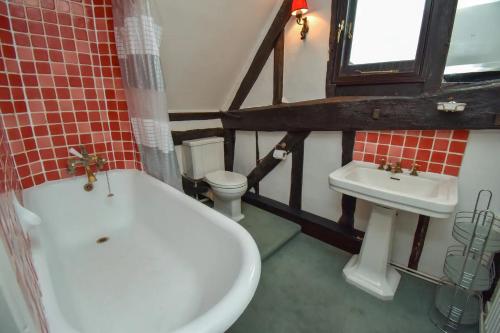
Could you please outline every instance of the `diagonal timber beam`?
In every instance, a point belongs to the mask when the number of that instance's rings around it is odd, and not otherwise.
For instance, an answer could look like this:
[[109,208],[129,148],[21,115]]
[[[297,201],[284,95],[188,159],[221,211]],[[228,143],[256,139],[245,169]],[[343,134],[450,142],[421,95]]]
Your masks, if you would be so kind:
[[291,6],[292,0],[284,0],[276,16],[258,50],[250,66],[248,71],[243,79],[241,84],[229,108],[231,110],[239,109],[245,100],[259,76],[273,49],[278,38],[285,27],[291,16]]
[[[273,157],[273,153],[275,149],[272,149],[260,162],[250,173],[247,177],[248,181],[248,189],[251,189],[253,187],[272,171],[281,161]],[[298,147],[302,144],[309,134],[310,132],[307,131],[303,132],[291,132],[287,133],[285,137],[280,141],[278,145],[285,144],[285,149],[293,154],[297,147]]]

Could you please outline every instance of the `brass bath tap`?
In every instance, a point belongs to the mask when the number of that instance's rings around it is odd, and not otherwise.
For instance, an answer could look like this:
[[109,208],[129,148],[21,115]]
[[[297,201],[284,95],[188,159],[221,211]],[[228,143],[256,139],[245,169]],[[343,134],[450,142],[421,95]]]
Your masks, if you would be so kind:
[[94,187],[93,183],[97,182],[97,178],[91,168],[94,164],[98,170],[102,170],[107,162],[107,160],[96,155],[90,155],[87,151],[84,146],[80,146],[80,153],[73,149],[69,149],[71,154],[75,155],[75,157],[71,157],[68,161],[68,165],[67,167],[68,173],[72,175],[75,174],[77,167],[81,166],[85,169],[88,181],[84,186],[84,191],[92,191]]

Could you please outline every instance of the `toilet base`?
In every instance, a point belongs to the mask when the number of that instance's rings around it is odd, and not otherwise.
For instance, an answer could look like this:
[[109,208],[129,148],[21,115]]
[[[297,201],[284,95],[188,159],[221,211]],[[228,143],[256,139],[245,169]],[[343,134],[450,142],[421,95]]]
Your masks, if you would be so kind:
[[232,219],[237,222],[245,218],[241,211],[241,198],[230,200],[222,200],[215,195],[214,196],[214,209]]

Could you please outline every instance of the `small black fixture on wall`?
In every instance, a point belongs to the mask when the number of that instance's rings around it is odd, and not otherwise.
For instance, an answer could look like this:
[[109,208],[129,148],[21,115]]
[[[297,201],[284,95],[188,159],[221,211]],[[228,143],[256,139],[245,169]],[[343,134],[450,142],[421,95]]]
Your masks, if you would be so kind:
[[301,40],[305,40],[306,36],[309,31],[309,27],[307,19],[308,18],[303,16],[308,12],[308,5],[306,0],[293,0],[292,7],[292,16],[296,16],[296,21],[298,25],[302,25],[302,29],[300,33],[301,37]]

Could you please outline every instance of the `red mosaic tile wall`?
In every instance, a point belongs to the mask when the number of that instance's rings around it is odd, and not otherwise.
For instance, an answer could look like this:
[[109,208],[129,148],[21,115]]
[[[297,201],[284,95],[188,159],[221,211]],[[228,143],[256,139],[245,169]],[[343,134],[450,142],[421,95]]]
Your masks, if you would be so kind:
[[43,333],[47,333],[48,329],[41,301],[41,293],[39,287],[37,275],[32,262],[31,251],[31,245],[29,237],[23,230],[15,212],[12,202],[14,195],[19,194],[20,189],[20,185],[6,139],[3,127],[0,121],[0,227],[0,247],[4,246],[7,254],[9,257],[19,285],[23,294],[39,332]]
[[424,171],[455,176],[459,175],[460,170],[467,143],[469,132],[464,130],[425,130],[419,131],[409,130],[407,131],[361,131],[356,133],[353,159],[355,160],[378,163],[384,158],[388,163],[401,161],[403,168],[410,169],[413,163],[418,163],[420,171]]
[[84,145],[90,153],[95,153],[108,159],[110,168],[140,168],[140,158],[133,140],[125,96],[122,84],[113,31],[111,0],[0,0],[0,37],[1,45],[0,78],[0,101],[1,115],[22,187],[27,188],[48,181],[67,177],[66,166],[68,148]]

